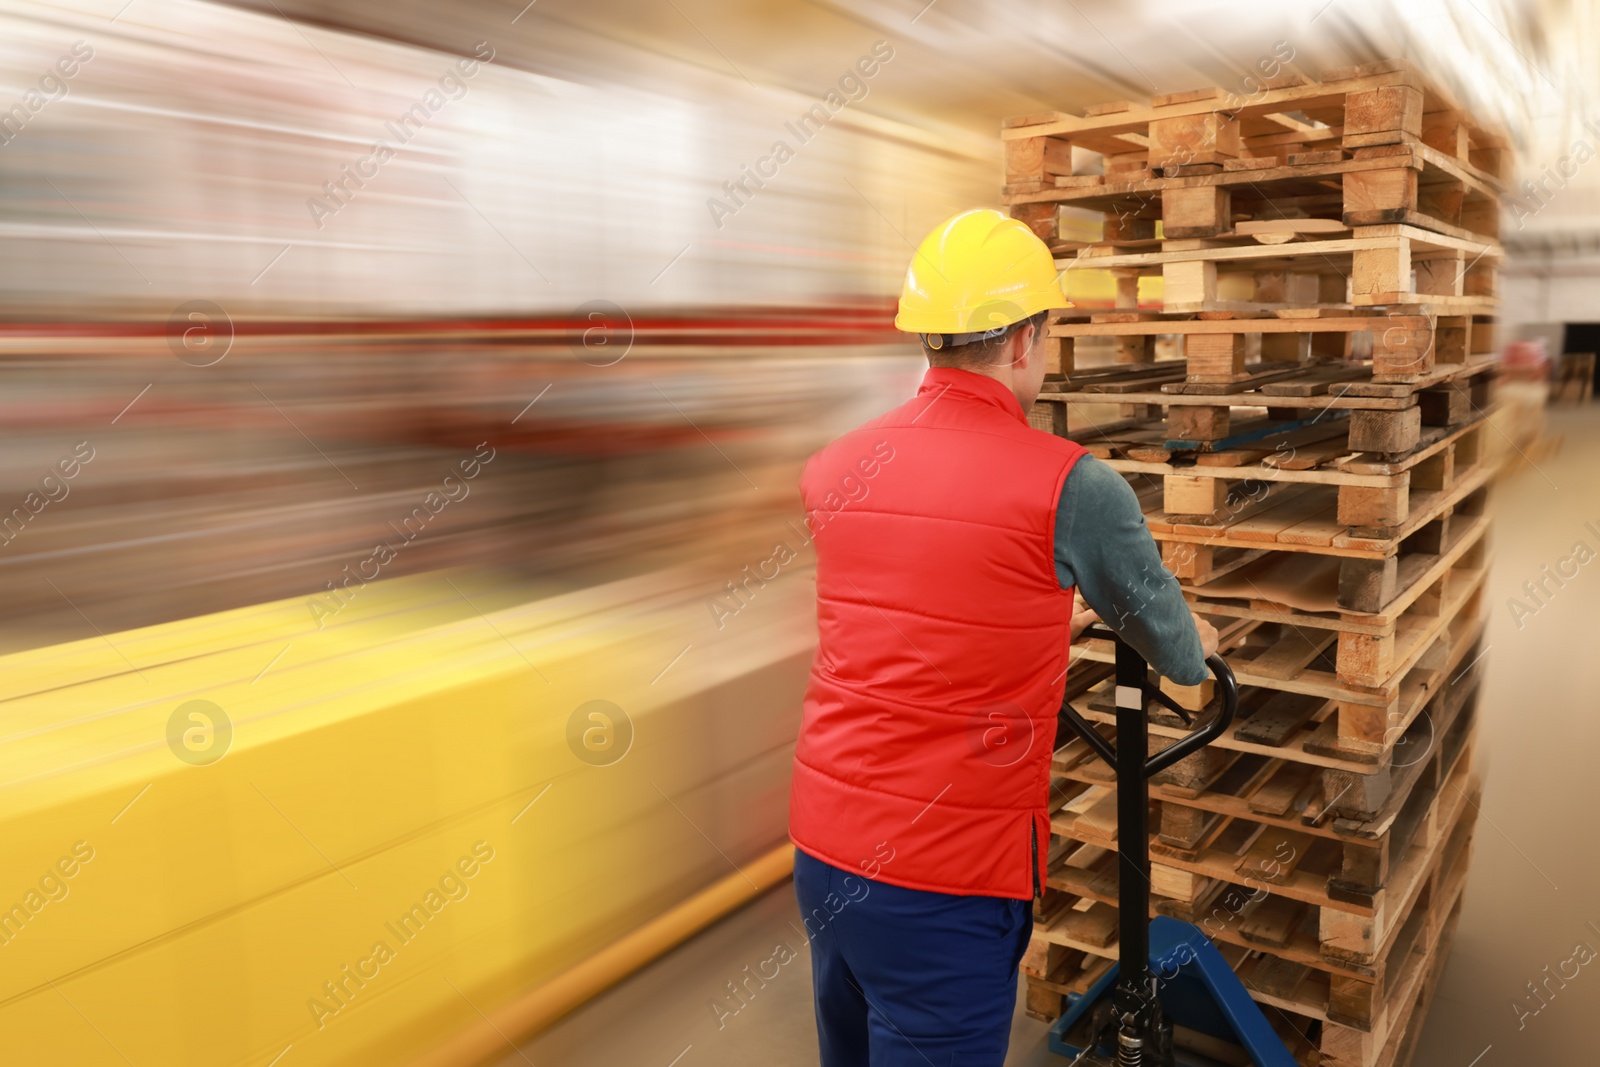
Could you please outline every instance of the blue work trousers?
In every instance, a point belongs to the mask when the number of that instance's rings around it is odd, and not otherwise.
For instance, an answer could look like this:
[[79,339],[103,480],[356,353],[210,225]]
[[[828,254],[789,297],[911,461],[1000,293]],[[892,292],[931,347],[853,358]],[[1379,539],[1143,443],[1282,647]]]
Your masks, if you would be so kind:
[[1017,995],[1018,969],[1032,926],[1032,901],[980,896],[962,896],[902,888],[835,867],[796,850],[794,882],[812,958],[815,1012],[823,1067],[1003,1067]]

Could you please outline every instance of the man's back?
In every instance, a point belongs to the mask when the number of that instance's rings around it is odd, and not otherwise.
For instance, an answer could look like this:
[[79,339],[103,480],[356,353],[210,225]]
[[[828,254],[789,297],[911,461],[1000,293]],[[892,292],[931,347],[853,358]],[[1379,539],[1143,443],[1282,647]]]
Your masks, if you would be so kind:
[[991,379],[959,369],[931,369],[917,397],[835,442],[811,460],[801,484],[817,550],[819,648],[806,698],[791,804],[791,833],[800,849],[849,870],[880,854],[884,841],[895,854],[874,877],[904,887],[1025,899],[1034,896],[1037,844],[1047,840],[1048,763],[1065,676],[1073,593],[1060,587],[1050,552],[1062,481],[1084,451],[1074,443],[1028,428],[1017,399]]
[[1078,445],[1028,428],[1024,412],[1041,391],[1049,363],[1048,312],[1067,306],[1049,247],[1025,225],[986,208],[948,218],[917,246],[900,299],[895,326],[918,337],[931,365],[918,397],[834,443],[809,462],[801,484],[817,555],[819,641],[796,750],[790,814],[795,890],[810,947],[819,1043],[824,1067],[908,1067],[936,1062],[998,1067],[1005,1059],[1019,967],[1032,927],[1032,898],[1042,892],[1049,841],[1049,769],[1072,632],[1094,615],[1073,616],[1075,586],[1101,617],[1168,676],[1190,685],[1204,677],[1203,642],[1176,582],[1163,567],[1132,488]]

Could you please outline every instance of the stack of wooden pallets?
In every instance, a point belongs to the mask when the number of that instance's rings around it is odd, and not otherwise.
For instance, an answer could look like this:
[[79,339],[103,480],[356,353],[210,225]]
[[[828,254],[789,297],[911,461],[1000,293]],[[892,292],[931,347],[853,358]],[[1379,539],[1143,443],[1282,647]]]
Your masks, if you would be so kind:
[[[1116,277],[1116,307],[1070,309],[1051,321],[1059,359],[1030,418],[1034,425],[1078,440],[1132,482],[1164,558],[1196,610],[1214,620],[1243,690],[1238,721],[1221,740],[1158,776],[1152,786],[1153,910],[1197,923],[1213,938],[1302,1063],[1387,1067],[1407,1063],[1454,930],[1476,816],[1474,748],[1489,492],[1497,448],[1484,417],[1492,402],[1498,195],[1509,161],[1503,142],[1405,64],[1385,61],[1310,81],[1286,75],[1241,98],[1210,89],[1006,123],[1007,204],[1053,247],[1062,270],[1107,269]],[[1054,756],[1052,867],[1025,965],[1030,1013],[1052,1019],[1117,958],[1115,785],[1112,772],[1076,739]],[[1111,736],[1110,647],[1089,641],[1069,676],[1069,701]],[[1061,208],[1104,216],[1100,241],[1062,241]],[[1152,744],[1166,745],[1189,727],[1155,707]],[[1202,709],[1212,696],[1208,686],[1168,689],[1187,708]]]

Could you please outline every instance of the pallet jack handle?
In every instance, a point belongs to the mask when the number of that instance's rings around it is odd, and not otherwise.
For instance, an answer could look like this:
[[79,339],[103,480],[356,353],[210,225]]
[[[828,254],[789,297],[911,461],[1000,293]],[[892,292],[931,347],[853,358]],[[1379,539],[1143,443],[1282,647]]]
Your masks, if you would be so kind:
[[[1149,778],[1220,737],[1232,724],[1238,706],[1238,685],[1232,670],[1219,653],[1204,660],[1214,677],[1221,701],[1217,714],[1203,726],[1159,752],[1149,756],[1144,763],[1144,778]],[[1125,698],[1138,698],[1140,708],[1151,699],[1172,710],[1187,722],[1192,720],[1188,713],[1157,687],[1148,684],[1145,660],[1102,624],[1085,630],[1081,637],[1111,639],[1117,650],[1117,704],[1122,707]],[[1120,766],[1115,746],[1101,735],[1068,704],[1063,703],[1062,712],[1078,735],[1114,769]],[[1125,670],[1124,660],[1130,656],[1138,663],[1132,670]],[[1137,684],[1129,686],[1125,682],[1125,675],[1130,679],[1137,677]]]
[[1219,654],[1207,658],[1206,663],[1216,679],[1220,706],[1213,718],[1187,736],[1147,757],[1149,734],[1145,708],[1152,699],[1191,722],[1187,712],[1149,682],[1149,666],[1140,653],[1108,630],[1096,625],[1084,633],[1091,637],[1110,637],[1115,647],[1116,745],[1111,744],[1064,700],[1060,713],[1084,741],[1116,771],[1118,826],[1119,965],[1117,983],[1112,999],[1118,1067],[1169,1067],[1173,1062],[1172,1023],[1165,1017],[1157,998],[1158,986],[1149,964],[1150,865],[1148,843],[1149,778],[1220,737],[1230,726],[1237,710],[1238,690],[1234,674]]

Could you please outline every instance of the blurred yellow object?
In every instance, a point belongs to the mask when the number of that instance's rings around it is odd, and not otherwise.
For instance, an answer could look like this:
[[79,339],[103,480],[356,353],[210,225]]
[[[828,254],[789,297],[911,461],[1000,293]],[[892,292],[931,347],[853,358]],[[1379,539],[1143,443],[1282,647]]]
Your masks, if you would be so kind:
[[907,271],[894,325],[901,330],[921,334],[956,334],[986,331],[1007,326],[1045,310],[1069,307],[1049,249],[1027,226],[992,209],[976,209],[953,216],[934,229],[919,246]]
[[0,697],[8,706],[0,739],[0,1026],[6,1063],[220,1065],[281,1066],[402,1063],[558,977],[728,874],[732,863],[755,864],[783,840],[785,785],[812,640],[805,575],[770,583],[720,630],[705,611],[706,574],[666,570],[481,614],[471,605],[495,595],[491,581],[460,574],[370,583],[337,619],[317,628],[299,598],[0,657]]
[[533,989],[472,1026],[413,1060],[407,1067],[466,1067],[483,1062],[505,1048],[505,1035],[535,1033],[611,985],[792,874],[795,848],[786,842],[595,954],[565,973]]

